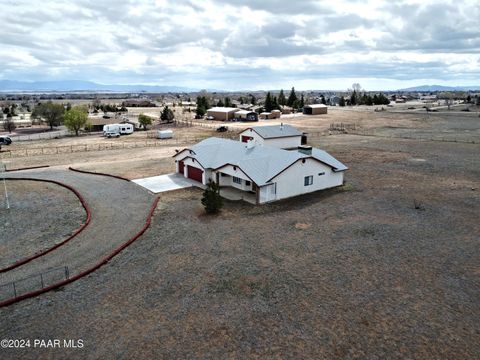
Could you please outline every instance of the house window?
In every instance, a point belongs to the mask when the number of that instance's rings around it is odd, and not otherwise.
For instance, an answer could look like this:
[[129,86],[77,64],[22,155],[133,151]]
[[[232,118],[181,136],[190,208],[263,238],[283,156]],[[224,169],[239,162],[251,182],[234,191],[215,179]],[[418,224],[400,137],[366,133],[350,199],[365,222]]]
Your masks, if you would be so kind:
[[309,186],[313,184],[313,176],[306,176],[304,179],[304,186]]
[[242,179],[237,177],[233,177],[233,182],[238,184],[242,184]]
[[251,182],[249,181],[245,181],[245,185],[248,186],[252,185],[251,184]]
[[325,172],[321,172],[317,174],[320,176],[325,175]]

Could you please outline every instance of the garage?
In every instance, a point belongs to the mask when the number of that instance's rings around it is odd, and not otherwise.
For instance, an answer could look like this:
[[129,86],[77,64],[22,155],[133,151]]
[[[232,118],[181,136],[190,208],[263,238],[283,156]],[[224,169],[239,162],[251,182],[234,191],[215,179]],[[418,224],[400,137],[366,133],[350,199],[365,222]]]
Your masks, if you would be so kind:
[[187,166],[188,175],[187,177],[193,180],[203,183],[202,179],[203,171],[203,170],[191,166]]
[[185,173],[184,172],[184,163],[183,161],[179,161],[178,172],[181,174]]

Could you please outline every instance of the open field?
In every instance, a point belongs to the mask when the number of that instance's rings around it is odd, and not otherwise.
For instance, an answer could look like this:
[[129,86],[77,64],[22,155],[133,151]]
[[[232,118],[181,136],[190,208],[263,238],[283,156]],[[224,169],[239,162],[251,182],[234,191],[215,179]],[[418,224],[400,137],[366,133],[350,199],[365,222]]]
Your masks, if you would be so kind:
[[[142,357],[163,358],[280,358],[477,359],[480,352],[480,224],[480,144],[444,141],[441,136],[480,141],[480,119],[470,114],[453,116],[441,113],[425,115],[334,110],[326,116],[298,117],[284,121],[312,134],[327,132],[332,122],[355,123],[381,136],[363,136],[346,134],[310,136],[309,142],[324,149],[349,166],[344,187],[262,206],[227,201],[221,214],[214,217],[205,216],[200,202],[201,190],[192,189],[162,194],[151,228],[136,242],[98,271],[62,289],[1,309],[0,338],[49,338],[84,339],[85,347],[80,350],[51,349],[7,350],[5,356],[31,358],[111,358],[114,353],[128,358]],[[8,166],[17,167],[36,164],[65,165],[123,175],[131,178],[161,174],[175,169],[171,159],[177,146],[153,147],[8,159]],[[421,132],[437,138],[439,142],[395,138]],[[186,139],[189,132],[205,129],[182,128]]]

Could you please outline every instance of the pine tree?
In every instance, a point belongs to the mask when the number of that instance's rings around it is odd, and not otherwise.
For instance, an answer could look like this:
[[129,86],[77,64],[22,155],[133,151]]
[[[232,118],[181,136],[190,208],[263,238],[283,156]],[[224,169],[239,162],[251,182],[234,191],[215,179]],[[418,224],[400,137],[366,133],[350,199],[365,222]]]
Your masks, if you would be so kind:
[[297,107],[302,108],[306,105],[305,104],[304,95],[302,93],[301,98],[299,104],[299,106]]
[[355,90],[354,90],[351,96],[350,101],[350,105],[352,105],[352,106],[357,104],[357,94]]
[[271,112],[273,109],[273,104],[270,92],[267,92],[265,103],[264,107],[266,112]]
[[206,96],[201,96],[197,97],[197,102],[196,115],[200,116],[204,116],[206,113],[206,112],[210,106],[209,105],[208,100]]
[[202,205],[205,207],[205,211],[209,214],[213,214],[219,212],[223,205],[223,200],[220,195],[220,187],[216,183],[210,180],[206,188],[203,193],[201,201]]
[[347,104],[345,104],[345,100],[343,96],[341,96],[339,100],[339,106],[343,107]]
[[287,103],[288,106],[293,107],[298,100],[298,99],[296,95],[294,87],[292,87],[291,91],[288,98]]
[[223,106],[227,107],[231,107],[232,105],[231,99],[229,97],[225,97],[224,102],[225,105]]
[[284,94],[283,89],[281,89],[278,97],[278,104],[282,106],[285,106],[287,102]]
[[174,114],[172,110],[167,107],[169,106],[166,106],[163,110],[160,117],[162,121],[171,122],[172,122],[174,118]]
[[272,105],[273,109],[280,110],[280,107],[278,102],[277,97],[273,97]]

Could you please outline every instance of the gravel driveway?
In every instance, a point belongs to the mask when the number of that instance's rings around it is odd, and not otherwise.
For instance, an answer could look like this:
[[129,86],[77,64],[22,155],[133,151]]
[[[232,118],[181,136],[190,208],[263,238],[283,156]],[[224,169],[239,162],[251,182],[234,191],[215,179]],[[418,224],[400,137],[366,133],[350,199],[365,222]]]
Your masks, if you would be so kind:
[[[91,267],[119,246],[137,234],[144,224],[154,197],[141,187],[133,183],[109,177],[79,173],[63,169],[51,169],[33,170],[7,174],[7,177],[14,177],[48,179],[60,181],[77,189],[84,197],[90,208],[92,216],[90,224],[76,237],[64,245],[54,251],[6,273],[0,275],[0,285],[15,281],[17,295],[35,290],[41,287],[42,280],[45,287],[64,279],[66,266],[70,277]],[[0,301],[10,297],[9,290],[4,288],[0,287]],[[40,280],[39,273],[45,274]]]

